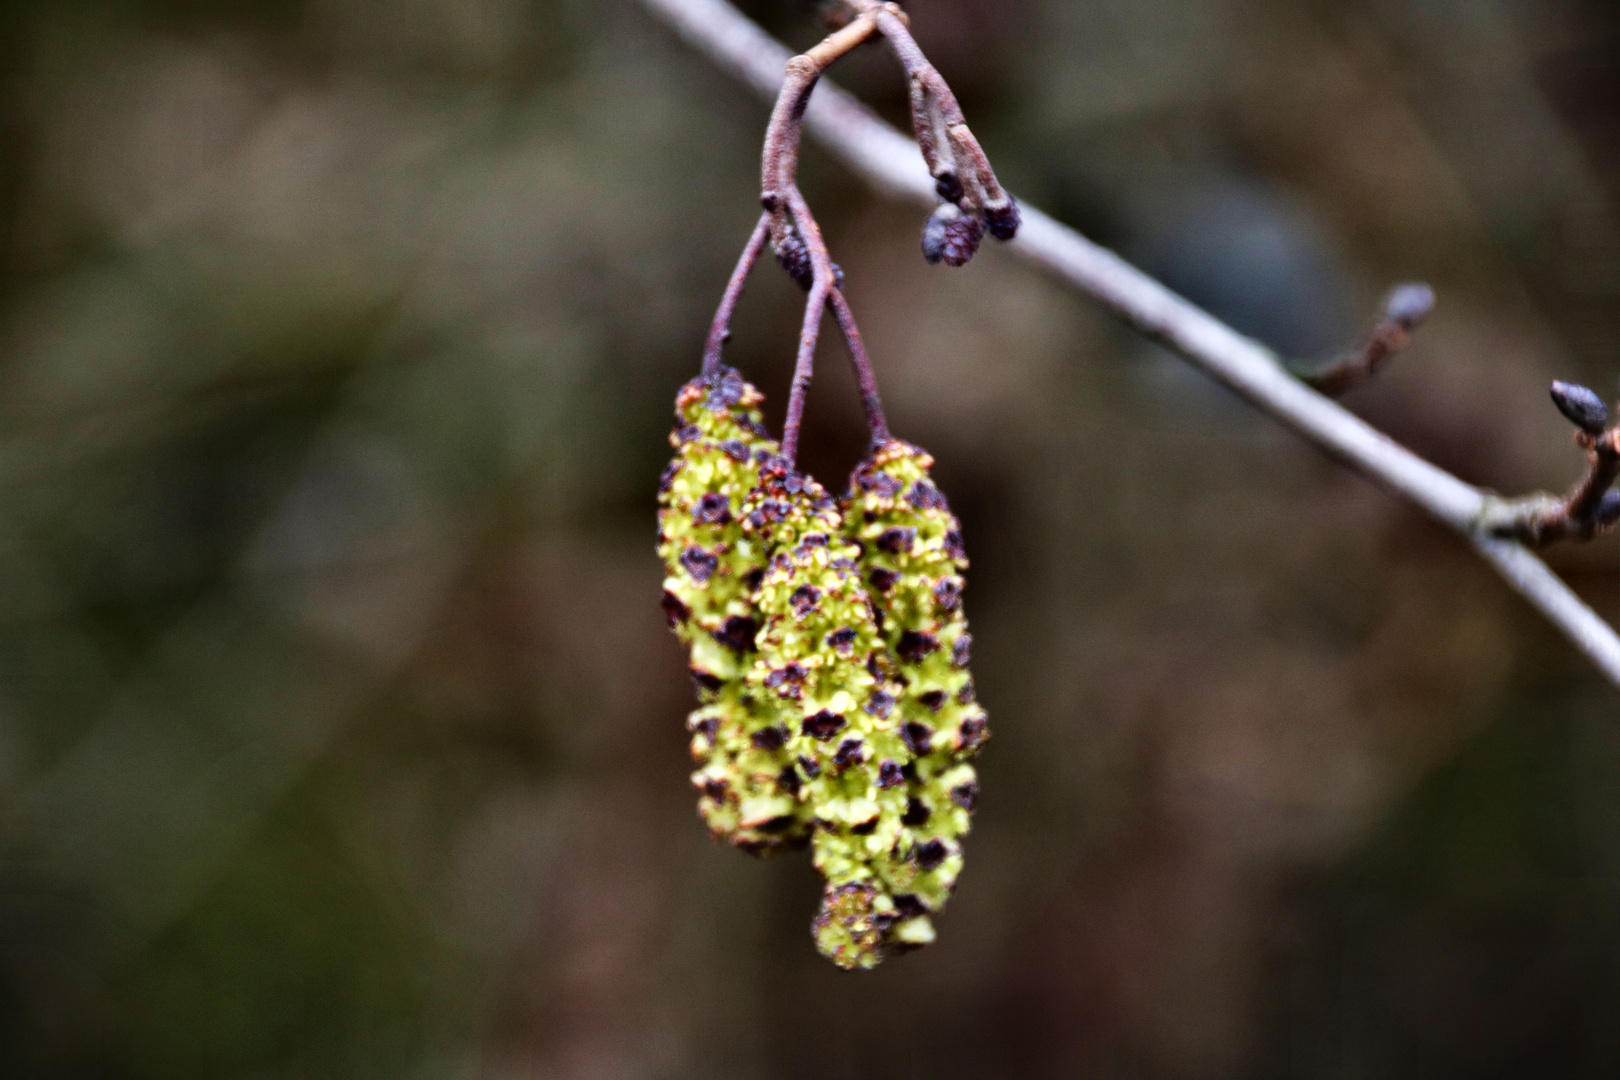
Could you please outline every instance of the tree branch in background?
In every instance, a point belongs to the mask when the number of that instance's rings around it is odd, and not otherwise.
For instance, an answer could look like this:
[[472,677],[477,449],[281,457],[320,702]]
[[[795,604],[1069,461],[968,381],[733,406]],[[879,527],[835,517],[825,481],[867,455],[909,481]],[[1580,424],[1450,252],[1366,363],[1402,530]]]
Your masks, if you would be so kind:
[[[1620,688],[1620,636],[1525,546],[1560,539],[1587,539],[1620,520],[1620,500],[1609,490],[1620,469],[1620,433],[1577,420],[1592,465],[1587,477],[1570,496],[1505,500],[1466,483],[1401,446],[1290,373],[1273,352],[1227,326],[1117,256],[1039,211],[1025,207],[1013,251],[1106,307],[1145,334],[1165,344],[1261,410],[1353,468],[1377,480],[1457,532]],[[971,227],[947,237],[939,212],[972,215],[978,195],[963,181],[962,206],[948,198],[957,192],[940,166],[943,156],[940,131],[918,124],[923,146],[907,139],[842,90],[827,85],[794,116],[854,171],[891,194],[936,204],[934,254],[955,255],[946,247]],[[791,53],[724,0],[642,0],[698,50],[769,97],[779,94]],[[913,104],[924,118],[950,115],[943,98],[928,106],[933,81],[916,77],[918,54],[897,9],[868,0],[842,0],[857,17],[870,16],[912,74]],[[1396,351],[1417,324],[1417,305],[1389,305],[1383,322],[1347,369],[1372,373]],[[944,133],[955,167],[978,168],[982,152],[949,129]],[[980,214],[989,213],[993,188],[975,173],[986,200]],[[1342,376],[1346,388],[1366,376]]]

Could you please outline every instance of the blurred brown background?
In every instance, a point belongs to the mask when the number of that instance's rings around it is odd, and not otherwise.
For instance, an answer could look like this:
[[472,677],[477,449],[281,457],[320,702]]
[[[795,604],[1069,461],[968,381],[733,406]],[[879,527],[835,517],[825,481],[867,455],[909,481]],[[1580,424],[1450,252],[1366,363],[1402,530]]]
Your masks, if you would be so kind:
[[[994,723],[968,868],[937,945],[864,976],[838,973],[809,944],[816,880],[801,856],[762,864],[708,842],[686,784],[683,657],[659,615],[652,512],[674,389],[693,372],[709,313],[755,214],[755,159],[768,108],[681,47],[630,0],[8,0],[0,25],[0,1076],[123,1080],[757,1078],[1614,1078],[1620,1069],[1620,697],[1453,539],[997,250],[955,273],[918,257],[919,211],[884,203],[812,149],[806,179],[871,342],[896,432],[930,448],[969,538],[977,684]],[[1468,480],[1512,492],[1571,483],[1582,463],[1544,391],[1553,376],[1615,392],[1620,371],[1620,13],[1601,0],[914,0],[914,22],[1010,185],[1290,356],[1323,360],[1355,340],[1394,280],[1432,281],[1442,305],[1411,350],[1351,407]],[[730,356],[782,406],[801,295],[770,267],[750,292]],[[852,383],[830,347],[812,404],[805,464],[839,488],[863,441]],[[1607,617],[1620,617],[1614,541],[1554,552],[1554,563]],[[897,119],[904,85],[881,48],[866,49],[836,77]],[[801,47],[818,34],[808,4],[755,0],[747,10]]]

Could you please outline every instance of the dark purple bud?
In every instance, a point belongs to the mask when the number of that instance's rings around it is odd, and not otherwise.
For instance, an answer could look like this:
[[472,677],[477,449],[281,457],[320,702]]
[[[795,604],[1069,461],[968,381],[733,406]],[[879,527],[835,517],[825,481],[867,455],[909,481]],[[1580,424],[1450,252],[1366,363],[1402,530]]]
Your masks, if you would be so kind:
[[896,909],[896,914],[903,919],[907,919],[927,914],[928,909],[921,899],[914,894],[900,894],[893,897]]
[[864,744],[860,739],[852,738],[842,741],[834,755],[834,763],[841,770],[864,760]]
[[964,633],[954,643],[952,651],[952,663],[959,668],[966,668],[971,662],[971,653],[973,641],[971,634]]
[[990,234],[1000,241],[1010,241],[1015,237],[1021,225],[1021,212],[1016,201],[1009,196],[1005,205],[993,205],[985,207],[985,218]]
[[675,478],[680,472],[682,462],[677,458],[668,464],[660,477],[659,492],[666,493],[670,488]]
[[933,747],[933,732],[927,725],[912,721],[904,724],[901,731],[902,739],[916,756],[924,756],[930,753]]
[[804,585],[795,590],[790,597],[790,604],[796,616],[801,619],[805,617],[817,607],[821,598],[821,591],[814,586]]
[[985,223],[978,218],[964,215],[945,226],[941,261],[952,268],[966,265],[976,254],[985,232]]
[[915,664],[920,662],[941,646],[935,635],[908,629],[903,631],[896,645],[896,652],[904,662]]
[[814,277],[813,265],[808,249],[796,230],[788,229],[781,237],[773,239],[772,247],[777,259],[784,269],[802,289],[809,291],[813,285]]
[[892,760],[886,760],[880,764],[878,783],[880,789],[889,789],[899,786],[904,783],[904,777],[900,766]]
[[943,262],[948,266],[961,267],[971,260],[978,248],[985,230],[984,222],[976,217],[964,214],[955,204],[945,203],[938,207],[925,226],[922,239],[922,249],[926,260],[932,264]]
[[964,194],[964,190],[958,177],[954,171],[947,170],[935,177],[935,189],[938,197],[948,203],[959,203]]
[[917,701],[932,711],[937,713],[943,706],[947,699],[947,693],[943,690],[935,689],[918,695]]
[[711,390],[705,402],[705,407],[714,412],[725,412],[737,404],[745,393],[746,384],[737,370],[728,367],[723,369],[717,376],[711,377],[709,383]]
[[931,815],[929,808],[919,799],[913,797],[908,800],[907,808],[901,819],[903,824],[912,827],[919,827],[927,823]]
[[951,798],[957,805],[971,812],[975,807],[979,792],[979,784],[975,781],[968,781],[952,789]]
[[719,562],[717,555],[701,548],[694,546],[686,549],[680,557],[680,563],[697,584],[702,585],[709,580],[718,568]]
[[905,554],[911,551],[917,535],[917,530],[913,527],[894,527],[886,530],[876,538],[875,544],[880,550],[895,555]]
[[700,696],[717,692],[724,684],[724,680],[713,674],[697,668],[690,668],[690,675],[694,685]]
[[1551,387],[1551,397],[1558,409],[1566,418],[1591,435],[1601,435],[1608,426],[1610,415],[1607,406],[1594,391],[1581,385],[1555,381]]
[[828,634],[826,638],[827,644],[835,651],[842,655],[848,655],[857,636],[856,631],[851,627],[843,627]]
[[729,501],[725,495],[717,492],[706,492],[698,501],[692,513],[693,522],[700,525],[713,524],[717,525],[729,523],[731,519]]
[[661,601],[661,605],[664,611],[669,625],[672,629],[676,628],[690,617],[690,610],[687,605],[672,593],[665,591]]
[[778,785],[790,794],[797,795],[802,785],[802,780],[797,770],[791,765],[787,765],[778,776]]
[[825,741],[831,739],[846,726],[845,718],[828,710],[823,710],[802,721],[802,729],[805,734],[818,740]]
[[773,752],[780,749],[785,745],[788,735],[786,730],[778,726],[761,729],[752,733],[750,737],[751,744],[758,749]]
[[754,619],[742,616],[731,616],[712,635],[719,644],[739,653],[745,653],[753,650],[759,627]]
[[936,509],[943,510],[948,510],[948,504],[942,493],[932,485],[924,481],[918,481],[907,494],[907,500],[911,505],[920,510]]
[[1610,490],[1602,499],[1595,513],[1595,517],[1599,526],[1608,527],[1620,521],[1620,490]]
[[917,848],[917,861],[920,868],[925,871],[931,871],[937,868],[945,861],[949,854],[949,850],[940,839],[931,839]]

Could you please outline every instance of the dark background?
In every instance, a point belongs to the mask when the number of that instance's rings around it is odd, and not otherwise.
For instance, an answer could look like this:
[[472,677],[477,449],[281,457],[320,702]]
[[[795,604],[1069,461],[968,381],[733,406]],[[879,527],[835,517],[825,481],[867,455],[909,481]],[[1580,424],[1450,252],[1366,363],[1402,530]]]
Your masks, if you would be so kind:
[[[675,388],[693,373],[709,314],[756,213],[755,162],[768,108],[678,44],[631,0],[12,0],[0,6],[0,1076],[115,1080],[421,1078],[1613,1078],[1620,1064],[1620,696],[1452,537],[995,249],[961,272],[926,267],[916,251],[922,212],[878,199],[814,148],[805,179],[870,340],[897,434],[929,447],[969,540],[977,684],[994,726],[967,868],[935,947],[852,976],[817,958],[806,933],[817,884],[802,855],[762,864],[707,841],[686,783],[683,657],[659,615],[652,504]],[[1620,14],[1601,0],[914,0],[914,25],[1012,187],[1292,357],[1322,360],[1355,341],[1393,281],[1432,281],[1442,305],[1413,348],[1350,406],[1465,479],[1509,492],[1569,485],[1583,465],[1544,389],[1557,376],[1615,392],[1620,371]],[[749,293],[730,357],[765,388],[779,423],[801,295],[770,266]],[[836,489],[862,448],[854,387],[831,346],[812,403],[804,463]],[[1554,565],[1609,619],[1620,615],[1614,541],[1553,551]],[[904,84],[881,46],[841,64],[837,78],[898,119]],[[755,0],[748,10],[799,47],[818,35],[807,5]]]

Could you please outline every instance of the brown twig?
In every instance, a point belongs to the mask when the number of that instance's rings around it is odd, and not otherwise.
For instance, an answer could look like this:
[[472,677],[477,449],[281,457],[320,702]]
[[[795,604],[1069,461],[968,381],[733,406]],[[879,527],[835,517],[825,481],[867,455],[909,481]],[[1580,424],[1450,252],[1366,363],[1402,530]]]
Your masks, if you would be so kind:
[[828,295],[850,355],[861,394],[870,436],[874,444],[887,443],[891,438],[876,380],[864,343],[849,305],[841,290],[835,288]]
[[1410,282],[1397,287],[1387,299],[1383,315],[1358,351],[1340,358],[1324,369],[1308,373],[1299,373],[1302,380],[1324,395],[1335,398],[1374,377],[1391,358],[1408,345],[1414,332],[1434,309],[1435,295],[1428,285]]
[[705,347],[702,368],[703,375],[711,377],[719,373],[723,350],[731,335],[730,326],[747,281],[762,251],[769,232],[772,216],[768,211],[762,215],[749,240],[728,283],[712,323]]
[[[1490,528],[1496,499],[1412,453],[1290,374],[1271,351],[1231,329],[1115,255],[1038,211],[1027,209],[1014,251],[1164,344],[1312,443],[1393,490],[1457,532],[1616,685],[1620,687],[1620,636],[1523,544]],[[921,161],[919,147],[838,88],[825,85],[803,116],[803,124],[853,169],[881,189],[900,197],[931,202],[937,199],[935,181]],[[702,52],[770,97],[779,92],[788,51],[724,0],[642,0]]]
[[[814,356],[823,309],[831,306],[847,346],[860,389],[872,441],[887,441],[889,433],[875,376],[851,308],[842,292],[842,273],[832,261],[818,224],[797,185],[797,166],[805,113],[822,71],[881,30],[894,43],[909,73],[931,75],[925,100],[939,103],[938,115],[951,144],[971,145],[970,161],[975,161],[973,186],[982,207],[985,173],[995,186],[994,176],[962,118],[956,99],[910,38],[904,16],[896,5],[872,3],[857,9],[855,19],[807,52],[789,59],[767,130],[761,162],[761,203],[766,214],[762,223],[783,266],[809,293],[799,343],[783,438],[783,454],[790,463],[796,461],[807,395],[813,378]],[[1003,202],[1007,196],[994,186]]]
[[762,159],[762,215],[742,254],[717,309],[704,352],[703,374],[711,376],[719,371],[722,353],[740,297],[767,239],[771,239],[785,266],[810,292],[800,336],[784,432],[783,453],[790,463],[796,459],[808,391],[813,380],[815,348],[818,342],[821,310],[831,307],[846,343],[860,389],[872,441],[887,441],[889,433],[874,373],[851,308],[841,291],[842,273],[830,259],[820,228],[796,184],[798,148],[802,139],[802,117],[822,70],[873,36],[877,20],[864,13],[806,53],[791,59],[767,131]]

